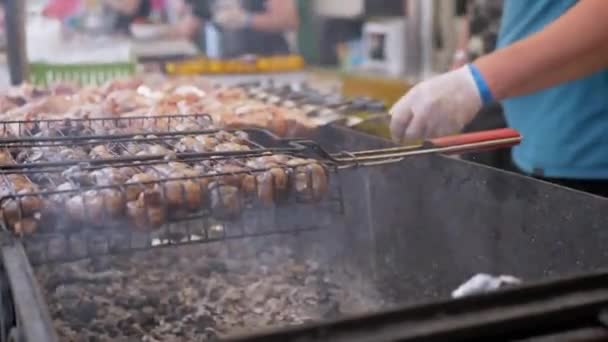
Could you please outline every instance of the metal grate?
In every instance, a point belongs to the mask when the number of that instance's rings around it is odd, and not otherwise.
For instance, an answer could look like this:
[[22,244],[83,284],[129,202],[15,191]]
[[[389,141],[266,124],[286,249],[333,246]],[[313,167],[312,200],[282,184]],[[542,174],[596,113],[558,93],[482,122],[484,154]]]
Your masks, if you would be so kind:
[[66,136],[70,137],[99,134],[115,134],[124,130],[129,131],[139,130],[149,133],[209,129],[213,127],[212,118],[206,114],[195,114],[191,115],[134,116],[130,117],[79,118],[59,119],[0,121],[0,137],[31,137],[40,136],[44,137],[59,136]]
[[[135,250],[272,234],[304,231],[330,224],[333,216],[342,214],[341,190],[329,176],[337,170],[333,165],[303,158],[301,147],[280,142],[263,131],[225,131],[209,128],[209,121],[205,117],[184,116],[180,118],[137,118],[106,120],[55,120],[5,123],[4,137],[0,139],[1,158],[0,173],[0,208],[5,244],[18,239],[23,241],[33,263],[74,260],[99,255],[127,252]],[[315,217],[315,225],[310,227],[310,217]],[[141,132],[146,126],[159,128]],[[176,132],[176,124],[185,130]]]

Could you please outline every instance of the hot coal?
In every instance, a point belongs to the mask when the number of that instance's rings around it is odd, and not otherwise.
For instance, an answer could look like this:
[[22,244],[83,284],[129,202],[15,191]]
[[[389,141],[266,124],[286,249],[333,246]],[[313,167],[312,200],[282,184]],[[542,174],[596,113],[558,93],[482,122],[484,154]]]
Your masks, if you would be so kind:
[[297,258],[288,247],[267,247],[262,250],[248,251],[248,241],[228,242],[151,251],[129,256],[118,256],[70,264],[41,266],[36,271],[49,303],[52,316],[61,341],[212,341],[227,335],[247,333],[263,328],[287,326],[336,318],[346,315],[367,312],[380,306],[378,298],[371,290],[356,289],[346,275],[333,271],[316,261]]

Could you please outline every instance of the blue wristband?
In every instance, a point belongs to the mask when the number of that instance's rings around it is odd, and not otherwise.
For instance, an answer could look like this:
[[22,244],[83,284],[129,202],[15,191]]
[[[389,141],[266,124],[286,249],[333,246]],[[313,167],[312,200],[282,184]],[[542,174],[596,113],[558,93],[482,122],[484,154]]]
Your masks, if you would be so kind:
[[477,86],[483,105],[486,105],[495,101],[495,100],[488,85],[480,71],[474,64],[468,64],[469,69],[471,73],[475,83]]

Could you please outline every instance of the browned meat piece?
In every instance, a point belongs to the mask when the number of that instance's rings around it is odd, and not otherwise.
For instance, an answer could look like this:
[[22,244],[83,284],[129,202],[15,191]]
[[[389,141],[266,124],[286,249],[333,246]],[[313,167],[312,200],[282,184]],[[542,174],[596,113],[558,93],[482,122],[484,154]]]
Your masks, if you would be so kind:
[[204,175],[212,173],[214,171],[216,163],[214,161],[210,160],[203,160],[201,161],[197,161],[196,165],[194,165],[194,170],[195,170],[200,173],[198,174]]
[[[141,152],[146,150],[147,149],[147,145],[138,143],[129,143],[125,145],[125,154],[128,155],[136,155]],[[138,137],[134,137],[135,140]]]
[[258,187],[258,183],[256,177],[256,176],[251,173],[246,173],[248,174],[243,174],[241,182],[241,188],[245,193],[250,194],[255,194],[256,190]]
[[65,193],[61,193],[52,195],[50,197],[51,201],[54,201],[60,203],[64,203],[72,193],[68,192],[69,191],[77,189],[77,188],[74,184],[70,182],[66,182],[59,185],[55,190],[58,191],[66,191]]
[[39,223],[37,219],[31,218],[26,218],[16,222],[13,226],[14,233],[20,236],[25,236],[30,235],[36,232],[38,228]]
[[259,157],[248,161],[248,166],[252,168],[258,168],[256,169],[266,168],[274,166],[286,165],[290,159],[290,157],[283,155],[269,155],[267,156]]
[[214,168],[214,173],[219,175],[216,177],[221,183],[236,186],[240,186],[242,179],[242,174],[247,170],[242,167],[233,165],[226,164],[228,165],[220,165]]
[[258,198],[264,205],[269,206],[275,204],[279,197],[288,190],[288,176],[284,169],[278,167],[274,167],[269,170],[257,176],[257,182]]
[[15,163],[13,158],[9,151],[7,150],[4,150],[0,151],[0,164],[3,165],[8,165],[13,164]]
[[163,193],[169,206],[177,208],[185,207],[190,210],[196,210],[200,208],[202,204],[202,192],[200,183],[190,180],[182,180],[180,181],[169,181],[159,184],[159,192]]
[[123,168],[119,168],[119,172],[126,178],[128,179],[139,173],[138,169],[133,167],[121,167]]
[[0,111],[1,113],[5,113],[23,105],[26,103],[26,100],[20,97],[12,97],[5,95],[1,95],[0,98]]
[[223,184],[231,185],[237,187],[242,188],[245,192],[250,193],[255,192],[256,187],[255,178],[253,174],[249,173],[249,169],[237,165],[225,164],[226,165],[216,166],[212,172],[206,174],[222,174],[215,177],[215,179]]
[[166,165],[174,171],[178,171],[187,172],[192,170],[192,169],[188,164],[180,162],[170,162]]
[[70,167],[61,173],[62,177],[76,183],[83,185],[89,185],[93,184],[94,179],[91,172],[85,169],[84,170],[78,165]]
[[101,186],[119,185],[125,183],[129,179],[129,175],[124,173],[120,169],[112,168],[106,168],[102,169],[93,171],[90,175],[96,185]]
[[139,173],[130,178],[125,184],[127,199],[129,201],[133,201],[137,199],[140,193],[146,190],[152,190],[157,185],[153,183],[151,184],[140,184],[143,183],[148,183],[157,181],[157,177],[147,173]]
[[281,137],[287,136],[287,133],[289,129],[288,125],[288,121],[282,116],[276,114],[270,122],[268,127],[267,128],[272,132]]
[[208,151],[203,143],[193,137],[184,137],[176,144],[175,148],[178,152],[187,153],[202,153]]
[[201,143],[205,151],[213,151],[216,146],[220,143],[218,139],[214,137],[207,135],[197,135],[199,136],[195,136],[195,139]]
[[164,195],[167,200],[169,206],[176,207],[186,207],[190,210],[194,210],[199,209],[205,203],[204,199],[209,181],[200,177],[200,172],[193,169],[186,164],[173,162],[168,164],[164,169],[164,174],[167,179],[176,179],[159,184],[158,188]]
[[209,185],[211,208],[214,216],[221,219],[229,219],[238,217],[242,211],[242,201],[240,192],[238,188],[234,186],[214,182]]
[[15,174],[10,174],[3,177],[6,181],[6,183],[0,183],[4,187],[9,187],[7,190],[9,194],[10,192],[10,188],[17,192],[24,189],[28,189],[33,192],[37,190],[37,189],[27,177],[23,175]]
[[247,145],[249,140],[248,134],[244,131],[240,131],[230,132],[221,130],[215,133],[214,136],[220,143],[232,143],[242,145]]
[[107,217],[105,216],[106,210],[104,199],[97,191],[88,191],[81,195],[76,195],[69,199],[66,204],[66,210],[71,220],[77,223],[84,223],[88,222],[97,223],[102,222]]
[[42,215],[41,222],[51,221],[57,218],[65,215],[65,208],[67,203],[74,194],[73,190],[78,188],[70,182],[66,182],[58,186],[55,190],[58,191],[67,191],[57,194],[51,195],[48,200],[43,201],[43,206],[41,210]]
[[34,148],[30,150],[23,150],[18,153],[16,157],[17,162],[22,163],[24,163],[41,162],[45,160],[45,152],[40,149]]
[[152,145],[148,147],[148,153],[152,155],[166,155],[172,152],[171,151],[171,150],[163,146],[159,145]]
[[[116,218],[122,216],[125,210],[126,196],[120,191],[112,189],[104,189],[99,191],[93,190],[87,191],[83,194],[73,196],[65,202],[65,208],[72,223],[83,223],[98,224],[102,223],[106,220]],[[55,208],[49,208],[51,213],[62,214]],[[58,200],[67,196],[55,197],[53,200]],[[58,207],[62,204],[55,202],[54,207]]]
[[115,155],[107,146],[103,145],[100,145],[93,147],[89,154],[90,158],[93,159],[111,159],[115,157]]
[[121,79],[109,81],[109,82],[100,87],[100,89],[104,94],[108,94],[112,92],[123,90],[134,90],[143,84],[143,80],[139,78],[129,78],[125,79]]
[[[38,196],[34,195],[40,190],[24,175],[12,174],[4,177],[5,182],[0,185],[0,198],[5,198],[5,201],[1,203],[1,217],[7,225],[15,229],[16,224],[39,213],[43,205],[42,199]],[[32,226],[26,222],[22,222],[19,227],[24,229]],[[17,194],[20,197],[10,198],[6,199],[6,196]]]
[[[9,226],[12,226],[19,221],[32,216],[39,212],[43,205],[42,199],[38,196],[32,195],[34,196],[24,196],[5,200],[2,204],[1,212],[2,218]],[[17,192],[17,195],[24,195],[33,193],[31,189],[24,189]]]
[[216,146],[215,145],[214,151],[216,152],[220,152],[241,151],[247,151],[251,149],[248,146],[235,143],[227,142],[229,143],[222,143]]
[[294,168],[293,177],[293,184],[295,192],[305,201],[315,202],[320,201],[323,196],[327,193],[328,187],[328,177],[324,168],[317,162],[313,160],[293,159],[287,163]]
[[78,84],[74,83],[64,82],[60,82],[62,83],[56,83],[52,85],[51,86],[49,90],[54,95],[63,96],[67,96],[75,94],[79,89],[79,88]]
[[249,138],[247,133],[243,131],[236,131],[228,141],[236,144],[247,145],[248,143]]
[[141,151],[136,154],[136,156],[164,156],[165,161],[166,160],[172,160],[177,159],[176,153],[163,146],[159,145],[149,145],[146,149]]
[[104,189],[99,191],[99,196],[100,196],[108,214],[113,218],[124,215],[125,210],[126,196],[123,192],[113,189]]
[[131,201],[127,203],[127,212],[128,216],[132,221],[135,229],[142,230],[151,230],[159,227],[166,222],[166,210],[162,203],[162,196],[158,191],[146,191],[141,193],[135,201]]
[[87,154],[82,150],[80,149],[69,149],[61,148],[58,153],[54,156],[51,155],[48,159],[50,160],[48,161],[54,161],[77,160],[87,160],[88,158]]

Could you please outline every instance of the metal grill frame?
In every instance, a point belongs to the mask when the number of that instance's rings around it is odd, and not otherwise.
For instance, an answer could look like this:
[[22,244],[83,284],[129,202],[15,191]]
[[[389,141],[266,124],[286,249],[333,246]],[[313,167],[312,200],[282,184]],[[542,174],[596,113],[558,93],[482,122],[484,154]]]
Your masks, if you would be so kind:
[[[112,158],[42,162],[27,164],[8,164],[0,166],[0,178],[12,192],[0,200],[0,206],[11,201],[18,201],[16,223],[28,217],[24,214],[23,203],[27,198],[51,198],[55,196],[81,196],[83,209],[89,192],[114,191],[121,194],[123,202],[127,203],[126,192],[134,187],[144,189],[151,188],[160,189],[162,200],[162,209],[169,221],[159,230],[144,232],[134,232],[122,223],[117,223],[115,227],[95,226],[86,222],[95,222],[90,213],[84,212],[86,228],[80,226],[77,232],[65,228],[58,231],[37,233],[22,240],[34,264],[49,262],[64,262],[106,254],[126,253],[149,248],[208,242],[281,233],[294,233],[312,230],[316,228],[295,224],[286,219],[281,220],[282,212],[292,211],[295,207],[315,209],[334,215],[343,215],[343,206],[339,184],[331,182],[325,199],[321,200],[297,193],[290,194],[277,192],[277,180],[271,172],[274,204],[271,208],[261,206],[250,198],[259,192],[258,176],[275,168],[245,168],[244,159],[280,154],[296,158],[305,157],[307,148],[299,145],[294,140],[280,139],[265,130],[255,129],[244,131],[255,138],[245,141],[251,149],[246,151],[209,152],[201,153],[177,153],[168,161],[164,155],[124,156],[117,155]],[[244,167],[242,171],[220,172],[192,177],[168,177],[156,170],[159,180],[113,185],[80,187],[69,190],[52,189],[22,194],[16,194],[7,177],[11,175],[21,175],[29,178],[41,174],[51,179],[50,174],[62,172],[69,167],[77,167],[84,172],[90,172],[108,167],[118,168],[125,167],[144,170],[167,165],[171,162],[191,164],[210,162],[232,161]],[[169,213],[173,211],[167,200],[167,185],[173,182],[197,182],[200,192],[213,192],[213,188],[202,190],[201,180],[217,181],[218,187],[226,186],[224,178],[245,175],[253,180],[254,188],[249,195],[239,194],[238,205],[243,211],[265,212],[263,223],[251,229],[242,216],[217,214],[207,209],[169,218]],[[6,134],[8,124],[17,125],[18,131],[27,135],[0,138],[0,147],[7,149],[27,149],[35,147],[62,147],[111,145],[121,143],[154,143],[172,146],[168,142],[195,135],[210,135],[225,131],[234,134],[236,130],[205,129],[197,131],[171,132],[135,132],[116,135],[48,136],[29,136],[37,132],[27,127],[53,127],[57,124],[71,126],[75,123],[71,120],[49,120],[45,121],[22,121],[6,123],[3,130]],[[78,127],[92,127],[101,122],[102,127],[125,128],[136,119],[144,122],[146,118],[140,118],[79,120]],[[44,253],[40,252],[40,242],[61,241],[69,256],[48,257],[51,253],[49,245],[43,246]],[[292,176],[302,165],[286,165],[279,165],[289,180],[286,191],[293,192]],[[71,245],[77,235],[76,241],[86,246],[86,251],[70,256]],[[330,163],[320,164],[329,180],[338,169]],[[102,197],[102,223],[112,217],[106,208],[106,197]],[[4,232],[10,235],[9,221],[3,210],[2,227]],[[306,169],[307,190],[314,187],[311,171]],[[180,184],[181,203],[187,203],[185,185]],[[127,246],[113,248],[110,241],[128,241]],[[198,119],[206,116],[181,116],[171,121]],[[157,123],[170,117],[151,117],[151,122]],[[146,222],[151,223],[150,210],[146,206]],[[221,191],[217,191],[220,203],[225,203]],[[181,236],[176,233],[176,225],[183,227]],[[3,240],[21,240],[20,237],[10,236]],[[193,228],[192,222],[199,222],[199,227]],[[261,229],[266,225],[272,229]],[[101,244],[106,247],[93,248]],[[228,227],[235,232],[227,232]],[[170,236],[180,237],[173,240]]]

